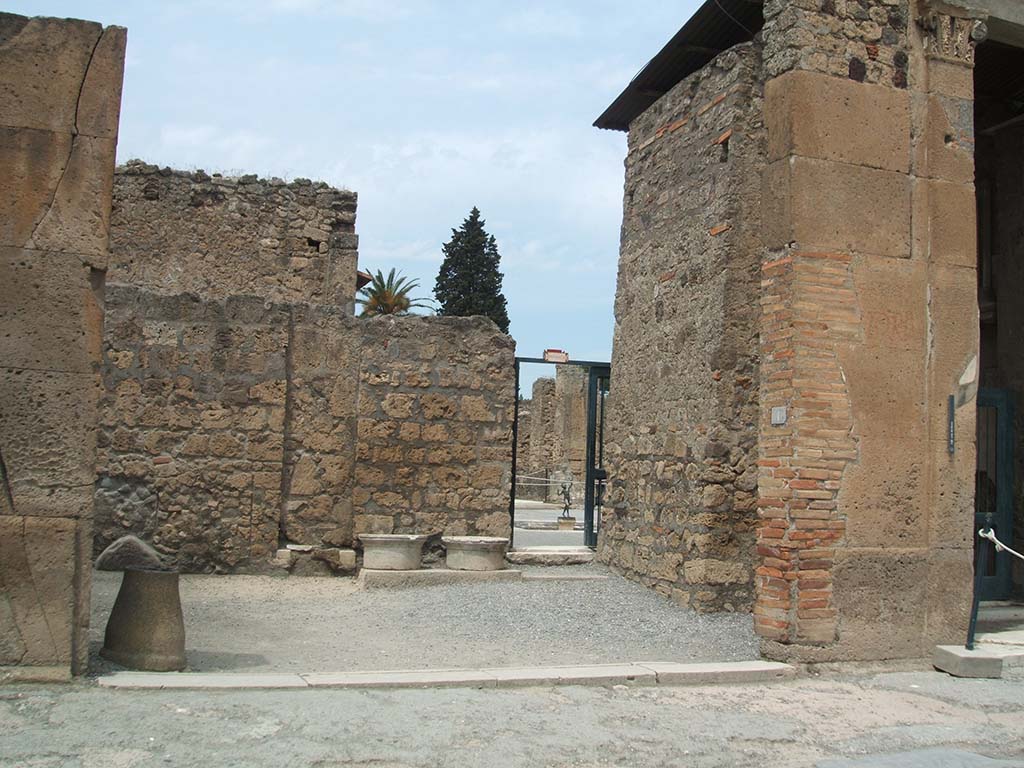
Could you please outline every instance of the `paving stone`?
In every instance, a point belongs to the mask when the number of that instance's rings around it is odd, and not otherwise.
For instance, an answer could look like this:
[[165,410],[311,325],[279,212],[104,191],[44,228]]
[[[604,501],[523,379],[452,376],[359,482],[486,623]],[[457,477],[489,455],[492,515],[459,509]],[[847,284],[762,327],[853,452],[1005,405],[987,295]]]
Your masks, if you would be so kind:
[[311,674],[303,675],[303,679],[312,687],[365,688],[422,688],[457,687],[494,688],[497,682],[497,677],[485,670],[413,670],[411,671],[377,672],[361,672],[330,674]]
[[976,753],[953,749],[928,749],[914,752],[905,752],[851,759],[829,760],[817,763],[816,768],[1004,768],[1019,768],[1022,764],[1020,760],[1010,761],[990,758]]
[[637,662],[637,665],[655,672],[659,684],[741,683],[778,680],[794,676],[796,672],[795,668],[782,662],[746,661],[714,663],[693,663]]
[[179,688],[188,689],[207,689],[302,688],[307,687],[307,683],[299,674],[276,673],[159,673],[115,672],[98,678],[99,685],[104,687],[119,688],[138,688],[161,689]]

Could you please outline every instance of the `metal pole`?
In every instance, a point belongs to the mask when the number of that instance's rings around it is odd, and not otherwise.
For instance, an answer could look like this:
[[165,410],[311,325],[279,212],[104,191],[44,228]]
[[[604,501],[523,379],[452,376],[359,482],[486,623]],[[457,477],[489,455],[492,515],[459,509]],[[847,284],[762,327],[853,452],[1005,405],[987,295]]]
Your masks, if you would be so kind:
[[517,472],[518,422],[519,415],[520,375],[520,364],[517,358],[514,364],[514,415],[512,427],[512,443],[511,482],[509,509],[510,526],[509,543],[509,549],[514,548],[515,513],[516,480]]
[[978,555],[975,574],[973,598],[968,631],[967,641],[964,647],[968,650],[973,650],[978,616],[982,583],[988,564],[989,541],[982,538]]

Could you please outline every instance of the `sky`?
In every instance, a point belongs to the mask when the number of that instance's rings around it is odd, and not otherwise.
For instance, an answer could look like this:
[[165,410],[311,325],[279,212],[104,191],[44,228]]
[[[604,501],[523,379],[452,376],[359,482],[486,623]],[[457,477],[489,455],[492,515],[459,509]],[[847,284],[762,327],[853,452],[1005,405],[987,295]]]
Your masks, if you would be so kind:
[[[592,128],[593,121],[697,8],[698,1],[467,2],[443,0],[7,0],[4,10],[29,15],[71,16],[129,28],[117,161],[134,158],[182,169],[320,180],[358,192],[359,264],[365,270],[397,268],[420,282],[420,295],[431,299],[444,244],[475,204],[498,242],[513,337],[520,356],[538,356],[548,346],[567,350],[573,359],[610,360],[626,134]],[[543,370],[533,365],[523,374],[523,393]]]

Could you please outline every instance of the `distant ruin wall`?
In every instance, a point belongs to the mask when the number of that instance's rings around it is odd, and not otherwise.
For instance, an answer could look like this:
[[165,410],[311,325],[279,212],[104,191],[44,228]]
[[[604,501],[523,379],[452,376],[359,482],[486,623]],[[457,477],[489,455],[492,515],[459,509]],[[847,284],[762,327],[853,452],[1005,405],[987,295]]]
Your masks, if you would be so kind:
[[606,458],[610,487],[601,522],[598,558],[626,575],[697,610],[750,610],[753,600],[757,487],[759,270],[761,253],[759,209],[760,177],[766,154],[761,105],[761,49],[754,43],[734,47],[677,85],[630,125],[612,369],[606,429]]
[[216,299],[242,295],[263,297],[277,303],[338,305],[351,311],[355,290],[358,238],[355,232],[357,194],[300,178],[288,184],[279,179],[264,180],[253,175],[230,178],[201,171],[185,172],[134,161],[116,169],[111,226],[109,281],[170,295],[189,293]]
[[93,469],[96,439],[96,403],[111,184],[117,136],[126,30],[78,20],[22,17],[0,12],[0,382],[0,682],[9,679],[55,679],[83,672],[87,666]]
[[534,381],[531,399],[521,403],[519,433],[526,436],[521,439],[517,463],[517,472],[521,480],[517,490],[517,498],[561,504],[563,500],[561,487],[565,483],[571,483],[572,504],[581,504],[583,499],[586,437],[587,368],[563,365],[557,368],[555,377],[543,377]]
[[109,289],[98,478],[96,551],[128,531],[144,537],[185,571],[265,571],[279,545],[350,546],[358,532],[507,535],[511,452],[512,342],[485,319],[420,317],[360,319],[345,315],[335,308],[268,304],[252,296],[203,301],[192,295],[160,296],[124,286]]

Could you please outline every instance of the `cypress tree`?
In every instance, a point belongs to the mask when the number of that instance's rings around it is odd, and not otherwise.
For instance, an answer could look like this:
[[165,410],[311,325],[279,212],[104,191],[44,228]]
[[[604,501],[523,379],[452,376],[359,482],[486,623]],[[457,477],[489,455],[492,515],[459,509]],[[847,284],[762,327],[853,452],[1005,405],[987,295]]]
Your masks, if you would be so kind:
[[484,315],[491,318],[502,332],[508,333],[509,323],[506,300],[501,290],[503,274],[498,270],[500,258],[495,238],[486,232],[478,209],[474,206],[460,228],[452,230],[452,239],[443,245],[444,258],[436,282],[434,292],[439,305],[438,314],[450,316]]

